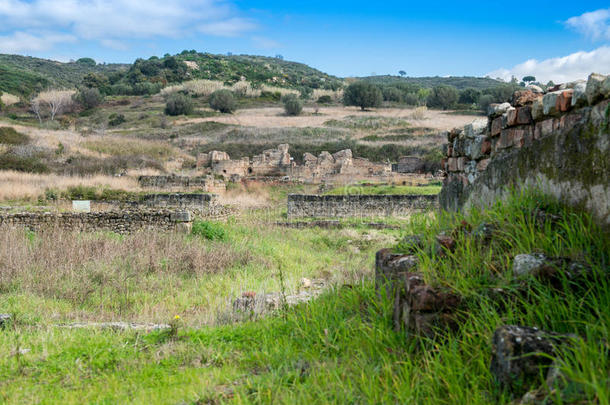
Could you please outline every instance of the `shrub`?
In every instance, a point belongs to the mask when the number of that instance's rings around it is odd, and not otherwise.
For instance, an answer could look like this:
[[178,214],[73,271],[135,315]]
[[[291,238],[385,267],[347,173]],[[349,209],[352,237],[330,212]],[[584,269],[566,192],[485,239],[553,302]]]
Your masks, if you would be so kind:
[[122,114],[112,113],[109,117],[108,125],[112,127],[118,126],[126,121],[125,116]]
[[187,115],[193,113],[193,104],[192,99],[185,95],[178,93],[169,95],[167,100],[165,109],[165,113],[172,116],[183,115]]
[[359,106],[363,111],[365,108],[376,107],[381,105],[383,98],[381,90],[376,86],[370,83],[361,81],[350,84],[344,92],[344,105],[349,106]]
[[211,108],[222,113],[231,113],[236,110],[236,105],[232,92],[223,88],[222,90],[218,90],[212,93],[209,98],[209,104]]
[[47,166],[35,157],[21,157],[14,154],[9,153],[5,153],[2,155],[0,155],[0,170],[11,170],[24,172],[37,173],[46,173],[50,171]]
[[285,111],[287,115],[296,116],[300,115],[302,111],[303,106],[301,100],[297,96],[292,94],[287,94],[289,95],[284,96],[282,101],[283,101]]
[[487,113],[489,106],[494,102],[494,98],[493,96],[488,94],[484,94],[479,97],[479,102],[478,100],[479,108],[485,113]]
[[97,88],[86,88],[86,87],[79,90],[73,97],[74,101],[81,105],[85,110],[93,109],[99,105],[103,101],[103,97],[100,92]]
[[382,91],[384,100],[387,101],[395,102],[399,102],[403,101],[404,95],[403,97],[403,92],[399,89],[398,88],[389,86],[385,86]]
[[18,132],[14,128],[8,127],[0,127],[0,144],[15,145],[20,145],[27,144],[30,140],[29,136]]
[[459,96],[458,90],[454,86],[440,85],[434,87],[432,91],[428,97],[427,104],[428,107],[438,108],[442,108],[444,110],[454,107],[458,100]]
[[280,101],[282,96],[281,92],[275,91],[276,92],[267,91],[263,90],[262,92],[261,90],[260,98],[262,98],[274,101]]
[[323,95],[318,98],[317,103],[322,104],[330,104],[332,101],[332,99],[330,95]]
[[467,88],[461,91],[460,90],[459,99],[459,103],[466,104],[473,104],[477,103],[480,96],[480,92],[476,89],[472,88]]
[[208,221],[194,221],[193,226],[192,224],[191,234],[197,236],[207,239],[212,240],[217,240],[222,241],[226,240],[227,236],[225,230],[220,223]]

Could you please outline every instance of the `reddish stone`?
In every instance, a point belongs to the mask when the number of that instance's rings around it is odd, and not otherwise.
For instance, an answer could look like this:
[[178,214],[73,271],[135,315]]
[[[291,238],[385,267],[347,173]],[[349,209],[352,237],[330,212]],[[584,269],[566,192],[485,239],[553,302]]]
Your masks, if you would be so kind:
[[507,111],[506,115],[507,121],[507,125],[508,127],[513,126],[517,124],[517,111],[515,108],[511,108]]
[[517,109],[517,111],[516,124],[521,125],[526,125],[532,123],[531,107],[527,106],[528,107],[521,107]]
[[531,104],[536,100],[542,98],[543,96],[542,94],[536,93],[530,90],[524,90],[520,91],[517,91],[513,94],[512,105],[517,107],[518,106],[523,106]]
[[458,171],[458,158],[457,158],[452,157],[447,159],[447,165],[448,171],[454,172]]
[[496,143],[495,148],[496,150],[500,149],[504,149],[510,147],[512,144],[512,129],[506,129],[502,130],[499,138],[497,142]]
[[452,145],[450,144],[447,149],[447,156],[449,157],[453,156],[453,152],[454,150]]
[[491,151],[491,141],[490,139],[486,139],[482,142],[481,147],[481,154],[484,155],[488,155]]
[[571,102],[573,93],[573,89],[569,89],[564,91],[558,96],[556,103],[556,106],[557,110],[561,112],[565,112],[569,110],[571,107]]
[[437,235],[436,239],[439,245],[445,249],[450,251],[454,251],[456,246],[456,241],[452,237],[444,235]]
[[242,297],[247,298],[254,298],[256,296],[256,292],[251,291],[247,291],[242,293]]
[[497,117],[492,121],[491,128],[491,136],[496,136],[500,134],[502,129],[502,117]]
[[478,171],[482,171],[486,170],[486,169],[489,164],[491,159],[487,158],[482,160],[477,163],[477,169]]

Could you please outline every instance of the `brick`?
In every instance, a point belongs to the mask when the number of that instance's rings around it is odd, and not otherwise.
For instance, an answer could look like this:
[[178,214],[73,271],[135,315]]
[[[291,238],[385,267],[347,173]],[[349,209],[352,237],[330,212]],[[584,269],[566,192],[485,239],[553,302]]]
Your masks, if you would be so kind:
[[569,110],[571,107],[572,97],[573,93],[573,89],[569,89],[560,93],[560,94],[557,98],[556,105],[556,109],[561,112],[565,112]]
[[503,119],[501,116],[496,118],[492,121],[491,128],[491,136],[496,136],[500,134],[502,129],[503,124],[502,123]]
[[531,107],[527,106],[525,107],[521,107],[517,109],[517,111],[516,124],[521,125],[526,125],[531,123],[532,121]]

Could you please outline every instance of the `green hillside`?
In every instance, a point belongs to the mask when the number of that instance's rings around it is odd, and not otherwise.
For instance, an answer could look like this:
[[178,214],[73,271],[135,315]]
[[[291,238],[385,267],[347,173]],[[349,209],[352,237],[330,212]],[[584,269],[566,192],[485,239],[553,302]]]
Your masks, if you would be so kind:
[[373,76],[363,77],[359,79],[380,85],[392,85],[402,83],[412,84],[419,87],[430,88],[440,85],[448,85],[456,87],[458,90],[462,90],[466,88],[474,88],[480,90],[482,90],[495,87],[503,83],[497,80],[489,78],[475,77],[463,76],[465,77],[437,77],[405,77],[386,75],[380,75],[378,76]]
[[237,82],[243,77],[253,83],[262,83],[294,88],[302,87],[332,89],[339,89],[342,85],[342,79],[327,74],[301,63],[286,61],[280,58],[246,55],[218,55],[206,53],[199,53],[191,51],[175,55],[178,60],[196,62],[199,68],[191,69],[191,75],[195,78],[217,80],[229,83]]
[[106,74],[126,69],[130,65],[116,64],[92,64],[90,59],[84,58],[76,62],[64,63],[56,61],[17,55],[0,54],[0,90],[23,97],[28,97],[33,93],[48,87],[72,88],[80,83],[84,75],[93,72]]

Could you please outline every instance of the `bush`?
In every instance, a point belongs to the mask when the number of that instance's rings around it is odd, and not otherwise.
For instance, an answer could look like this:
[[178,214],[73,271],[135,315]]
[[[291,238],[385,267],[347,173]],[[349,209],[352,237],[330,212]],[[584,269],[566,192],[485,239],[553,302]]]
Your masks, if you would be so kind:
[[17,132],[14,128],[8,127],[0,127],[0,144],[15,145],[21,145],[29,143],[30,139],[27,135]]
[[480,96],[480,92],[476,89],[472,88],[467,88],[461,91],[460,90],[459,99],[459,103],[466,104],[473,104],[477,103]]
[[0,170],[10,170],[33,173],[45,173],[49,172],[48,167],[41,161],[34,157],[21,157],[14,154],[9,153],[5,153],[2,155],[0,155]]
[[263,90],[262,92],[261,90],[260,98],[267,99],[273,101],[280,101],[281,99],[281,92],[276,91],[276,92],[267,91]]
[[183,94],[178,93],[174,93],[169,96],[166,103],[165,112],[168,115],[174,116],[181,115],[187,115],[193,113],[193,104],[192,99],[187,96]]
[[108,125],[112,127],[118,126],[126,121],[125,116],[122,114],[112,113],[109,117]]
[[209,98],[209,104],[211,108],[222,113],[231,113],[236,110],[236,105],[232,92],[223,88],[222,90],[218,90],[212,93]]
[[478,100],[479,108],[486,114],[490,105],[490,104],[494,103],[494,98],[493,96],[488,94],[484,94],[479,97],[479,102]]
[[444,110],[454,107],[458,101],[459,95],[458,91],[455,87],[451,86],[443,85],[433,87],[432,91],[428,97],[427,104],[428,107],[438,108],[442,108]]
[[395,102],[399,102],[403,101],[404,95],[403,97],[403,92],[399,89],[398,88],[389,86],[385,86],[382,91],[384,100],[387,101]]
[[322,104],[328,104],[332,103],[332,99],[330,95],[323,95],[318,98],[317,103]]
[[383,98],[381,90],[376,86],[370,83],[360,81],[351,84],[345,89],[343,103],[347,106],[359,106],[363,111],[365,108],[376,107],[381,105]]
[[194,221],[193,226],[192,224],[191,234],[197,236],[210,240],[216,240],[223,241],[227,239],[226,232],[220,223],[208,221]]
[[282,101],[283,101],[285,111],[287,115],[293,116],[297,116],[301,114],[303,107],[302,103],[296,95],[292,94],[287,94],[289,95],[284,96]]
[[74,101],[81,105],[85,110],[93,109],[99,105],[103,101],[103,97],[97,88],[81,88],[73,97]]

